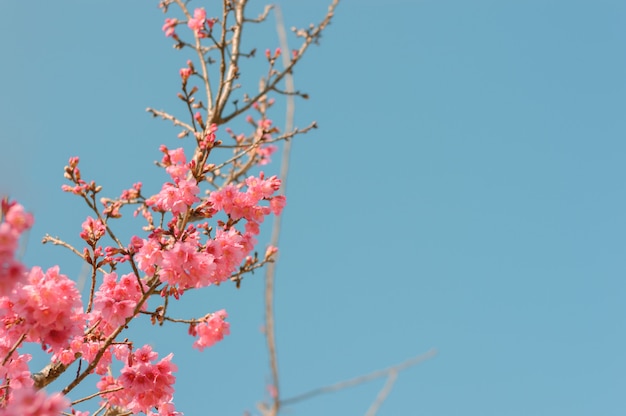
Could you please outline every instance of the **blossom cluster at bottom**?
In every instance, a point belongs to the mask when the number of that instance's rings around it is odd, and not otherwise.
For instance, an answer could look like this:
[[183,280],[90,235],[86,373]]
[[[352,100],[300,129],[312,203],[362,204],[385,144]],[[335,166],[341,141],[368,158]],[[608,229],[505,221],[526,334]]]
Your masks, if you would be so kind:
[[[143,412],[149,415],[170,416],[182,414],[174,411],[171,401],[173,396],[175,377],[171,374],[178,369],[171,361],[173,354],[168,355],[157,362],[158,355],[148,344],[132,353],[128,352],[126,356],[116,357],[127,362],[118,379],[106,374],[96,386],[102,391],[120,389],[101,396],[108,401],[102,404],[109,406],[119,406],[127,409],[135,413]],[[159,409],[157,413],[152,412],[153,408]]]

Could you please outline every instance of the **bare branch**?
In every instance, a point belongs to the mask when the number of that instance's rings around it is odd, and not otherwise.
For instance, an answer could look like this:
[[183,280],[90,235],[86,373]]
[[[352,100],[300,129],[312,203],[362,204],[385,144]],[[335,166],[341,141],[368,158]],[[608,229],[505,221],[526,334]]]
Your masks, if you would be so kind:
[[337,391],[368,382],[369,381],[389,375],[392,371],[399,372],[429,359],[436,355],[436,349],[432,349],[427,352],[407,360],[394,366],[384,369],[375,371],[371,373],[344,381],[312,390],[289,398],[281,401],[281,405],[291,404],[306,400],[319,395]]
[[125,387],[117,387],[105,390],[99,391],[97,392],[77,400],[74,401],[70,404],[73,406],[77,404],[82,402],[87,401],[100,395],[110,393],[121,390]]
[[391,370],[385,384],[377,396],[375,401],[370,407],[367,412],[365,416],[375,416],[378,410],[387,397],[391,391],[396,380],[399,372],[395,370]]
[[[339,0],[333,0],[325,17],[320,24],[309,31],[304,31],[303,35],[305,39],[297,52],[297,56],[291,60],[287,66],[271,80],[267,80],[265,88],[252,98],[242,107],[236,110],[230,114],[220,119],[218,124],[224,124],[247,110],[257,101],[263,96],[273,89],[286,75],[291,73],[293,68],[299,61],[311,44],[317,42],[323,31],[330,23],[331,20],[334,15],[334,11],[339,4]],[[287,54],[287,50],[283,55]]]
[[194,132],[195,130],[192,126],[186,123],[179,120],[173,116],[165,112],[157,110],[154,109],[149,107],[145,110],[150,113],[155,117],[160,117],[163,119],[170,120],[175,126],[179,126],[183,127],[191,132]]
[[[224,64],[225,76],[222,75],[222,81],[219,86],[213,110],[208,116],[207,126],[213,123],[224,124],[217,121],[221,118],[221,114],[227,103],[233,88],[232,82],[236,78],[239,71],[238,62],[240,53],[241,39],[244,22],[244,9],[248,0],[242,0],[236,3],[234,8],[235,22],[233,29],[230,57],[227,70],[225,68],[225,58],[222,56],[222,66]],[[223,70],[219,71],[224,74]]]
[[[276,262],[271,262],[266,268],[265,291],[265,332],[268,349],[270,365],[272,376],[272,385],[274,389],[273,402],[268,410],[268,414],[273,416],[277,414],[281,406],[280,395],[278,365],[278,360],[276,350],[276,339],[274,323],[274,285]],[[291,145],[291,141],[287,140],[284,144],[283,151],[280,176],[281,182],[281,188],[279,192],[284,195],[288,175]],[[288,46],[287,37],[280,7],[277,4],[274,9],[277,29],[281,47],[284,51],[289,51]],[[285,127],[285,131],[292,131],[293,125],[295,106],[294,95],[287,95],[287,102]],[[278,246],[280,234],[282,216],[278,216],[274,218],[270,244],[275,247]],[[286,92],[294,92],[294,85],[293,76],[290,72],[286,78]],[[289,64],[289,54],[286,52],[283,55],[283,64],[286,68]]]

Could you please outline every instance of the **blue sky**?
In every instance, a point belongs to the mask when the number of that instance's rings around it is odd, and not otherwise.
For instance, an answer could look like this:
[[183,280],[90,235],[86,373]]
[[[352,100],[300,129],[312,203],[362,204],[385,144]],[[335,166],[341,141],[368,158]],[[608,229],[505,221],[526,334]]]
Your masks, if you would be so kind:
[[[296,124],[301,127],[316,119],[320,128],[294,142],[277,279],[277,326],[282,391],[288,396],[381,368],[436,347],[438,357],[402,373],[379,415],[622,415],[626,410],[626,262],[626,163],[626,55],[624,51],[626,4],[622,1],[474,1],[348,0],[340,4],[332,25],[295,72],[296,87],[311,94],[310,100],[297,102]],[[0,118],[3,128],[0,190],[21,200],[37,217],[23,261],[46,268],[58,263],[71,278],[80,275],[81,264],[62,249],[38,244],[44,232],[74,241],[88,210],[60,189],[68,156],[80,155],[83,174],[105,185],[105,194],[114,196],[140,179],[155,191],[163,177],[151,162],[159,158],[158,145],[176,146],[175,129],[143,112],[147,106],[183,112],[175,97],[179,83],[177,72],[188,56],[172,49],[160,30],[164,17],[152,2],[62,0],[51,3],[29,1],[1,3],[3,64],[0,68]],[[262,274],[254,274],[239,291],[229,285],[197,293],[179,313],[197,316],[222,308],[229,310],[232,334],[222,344],[198,354],[184,328],[169,326],[155,331],[136,327],[135,334],[164,355],[173,350],[180,369],[175,402],[186,415],[240,415],[264,397],[269,375],[262,333]],[[382,380],[285,408],[284,415],[364,414],[383,384]],[[320,20],[326,9],[325,1],[280,1],[287,26],[304,26]],[[262,50],[278,46],[273,25],[255,28],[248,41]],[[277,164],[265,170],[276,174]]]

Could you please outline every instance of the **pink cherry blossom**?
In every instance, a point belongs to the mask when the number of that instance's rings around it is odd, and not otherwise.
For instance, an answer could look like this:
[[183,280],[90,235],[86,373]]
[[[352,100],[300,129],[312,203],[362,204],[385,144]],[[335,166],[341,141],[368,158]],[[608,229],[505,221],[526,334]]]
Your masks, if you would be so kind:
[[204,8],[196,8],[194,11],[194,17],[190,19],[189,18],[188,27],[191,29],[198,35],[204,29],[204,25],[206,21],[206,12]]
[[82,231],[79,236],[86,241],[91,245],[95,245],[98,240],[104,236],[106,232],[106,228],[100,219],[95,219],[91,217],[87,217],[87,219],[83,222],[82,227]]
[[175,377],[172,373],[178,369],[171,361],[173,354],[169,354],[158,362],[153,362],[159,357],[149,345],[145,345],[127,357],[125,366],[120,370],[120,376],[116,379],[109,375],[103,377],[97,385],[100,390],[122,387],[122,390],[101,395],[108,401],[108,406],[121,406],[135,413],[143,412],[148,413],[163,406],[172,414],[176,414],[170,405],[173,396]]
[[210,347],[223,339],[225,335],[229,335],[229,323],[225,321],[227,314],[225,310],[220,310],[210,315],[208,319],[196,325],[189,331],[194,335],[198,335],[199,338],[194,342],[193,346],[201,351],[205,348]]
[[3,208],[4,216],[4,220],[8,224],[19,233],[21,233],[31,228],[34,222],[32,214],[25,212],[24,207],[17,203],[9,203],[6,210]]
[[166,38],[167,37],[172,37],[176,36],[175,32],[175,28],[178,23],[178,20],[174,18],[167,18],[165,19],[165,23],[162,28],[162,29],[165,33]]
[[34,221],[32,215],[25,212],[23,207],[19,203],[2,200],[1,205],[1,216],[3,220],[0,224],[0,296],[10,295],[13,289],[17,284],[26,280],[25,273],[26,269],[20,262],[15,259],[15,255],[21,234],[32,227]]
[[[84,342],[82,339],[77,337],[72,342],[70,345],[70,351],[74,353],[80,353],[85,361],[89,363],[93,362],[104,347],[104,342],[97,340]],[[104,351],[94,370],[96,374],[105,374],[109,369],[109,367],[112,362],[114,346],[109,346]]]
[[54,393],[48,396],[45,391],[39,390],[38,391],[31,387],[27,388],[15,389],[10,392],[8,405],[0,410],[0,416],[58,416],[68,407],[70,403],[68,399],[60,393]]
[[[117,274],[113,272],[104,275],[102,283],[95,295],[94,300],[94,307],[92,321],[101,320],[100,328],[107,336],[124,323],[128,317],[132,316],[138,303],[142,296],[142,293],[135,275],[131,273],[121,276],[119,282],[117,280]],[[145,303],[142,308],[145,309]]]
[[[0,368],[0,378],[13,389],[19,389],[33,386],[34,384],[28,364],[31,359],[31,354],[21,354],[14,352],[10,359],[2,366]],[[2,348],[2,357],[6,356],[10,346],[6,346],[5,348]]]
[[160,265],[161,269],[159,275],[162,281],[183,290],[194,287],[198,288],[207,286],[214,283],[211,278],[214,274],[216,269],[214,262],[214,257],[210,254],[198,251],[198,243],[194,238],[189,238],[184,241],[176,241],[171,248],[163,252],[163,259]]
[[272,211],[275,215],[280,215],[282,211],[286,204],[286,197],[281,195],[274,197],[270,199],[270,207]]
[[152,207],[155,211],[164,212],[171,212],[175,215],[184,213],[194,203],[200,200],[197,196],[199,189],[194,179],[180,179],[175,184],[169,183],[165,183],[159,193],[146,200],[146,204]]
[[172,402],[168,402],[163,404],[158,407],[158,411],[156,412],[149,412],[148,411],[147,416],[181,416],[184,414],[180,412],[176,412],[174,404]]
[[259,147],[256,152],[260,157],[259,165],[266,165],[272,162],[270,156],[278,150],[278,147],[274,145],[267,145],[265,146]]
[[49,269],[44,273],[39,267],[33,267],[28,276],[28,284],[19,287],[12,298],[15,302],[14,310],[23,320],[24,330],[27,334],[27,341],[39,342],[45,345],[49,345],[53,351],[59,351],[66,346],[71,338],[82,333],[85,323],[80,294],[76,288],[75,283],[66,276],[59,273],[59,268],[56,266]]

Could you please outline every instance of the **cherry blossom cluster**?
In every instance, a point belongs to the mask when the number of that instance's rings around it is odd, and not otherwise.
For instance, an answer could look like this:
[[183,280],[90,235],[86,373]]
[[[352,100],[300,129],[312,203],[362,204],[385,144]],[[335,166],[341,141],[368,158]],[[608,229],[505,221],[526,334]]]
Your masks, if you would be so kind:
[[0,209],[0,245],[0,296],[9,295],[16,284],[25,280],[25,267],[15,257],[21,235],[32,227],[33,222],[33,218],[31,214],[25,212],[23,206],[14,202],[10,202],[6,199],[2,199]]
[[[0,408],[0,416],[16,416],[20,415],[29,416],[33,415],[42,416],[59,416],[63,410],[69,406],[69,400],[60,393],[55,393],[48,395],[43,391],[39,391],[31,387],[15,389],[11,396],[11,400],[4,408]],[[87,412],[74,412],[73,416],[88,416]]]
[[[103,376],[97,386],[102,391],[112,391],[101,396],[107,401],[102,403],[108,406],[118,406],[136,413],[143,412],[149,415],[172,416],[182,414],[175,411],[171,402],[174,391],[173,385],[175,381],[173,374],[177,369],[171,361],[173,354],[168,355],[157,362],[158,355],[148,344],[133,352],[126,348],[120,348],[116,349],[118,359],[126,363],[122,369],[119,377],[115,378],[110,375]],[[151,409],[156,408],[156,413]]]
[[[102,283],[99,289],[95,294],[94,299],[94,307],[90,317],[91,322],[99,322],[99,330],[103,332],[104,336],[108,336],[116,330],[120,326],[125,324],[126,319],[131,317],[135,314],[135,310],[140,301],[145,290],[142,292],[140,284],[145,288],[145,284],[141,281],[136,279],[136,276],[132,273],[126,274],[117,279],[117,273],[113,272],[104,274]],[[147,305],[144,303],[142,309],[145,310]]]
[[[223,340],[231,331],[224,308],[195,319],[171,317],[168,304],[181,299],[185,292],[234,281],[238,288],[244,275],[274,260],[278,248],[269,246],[261,258],[254,252],[262,222],[271,214],[280,215],[286,203],[279,178],[256,171],[258,166],[268,164],[279,140],[287,140],[316,126],[282,133],[266,114],[275,101],[267,96],[282,93],[278,84],[329,22],[332,10],[318,27],[310,26],[300,48],[290,54],[291,63],[281,70],[276,69],[281,48],[265,51],[269,72],[261,81],[260,92],[231,97],[242,86],[233,82],[239,78],[241,57],[254,58],[254,51],[245,54],[240,46],[243,23],[261,22],[267,17],[270,7],[257,20],[244,17],[245,2],[225,2],[220,17],[208,17],[205,8],[187,9],[187,1],[159,0],[164,11],[176,3],[184,17],[166,19],[162,28],[166,37],[174,39],[176,49],[192,48],[199,57],[195,63],[188,59],[179,74],[182,85],[177,97],[185,104],[189,122],[162,111],[147,109],[155,116],[159,116],[182,128],[177,137],[195,140],[192,156],[180,148],[159,147],[163,155],[158,165],[170,176],[155,195],[144,195],[142,182],[136,182],[116,198],[101,197],[102,187],[83,178],[78,157],[71,157],[63,175],[70,182],[61,188],[83,199],[92,214],[82,223],[79,248],[64,241],[47,235],[43,241],[64,246],[79,256],[89,269],[84,299],[75,282],[60,272],[59,266],[28,268],[16,259],[20,238],[33,224],[34,218],[19,204],[3,198],[0,213],[0,403],[0,416],[56,416],[63,414],[89,416],[89,412],[78,410],[65,396],[89,376],[99,377],[98,391],[84,400],[99,397],[105,414],[144,414],[150,416],[180,416],[173,403],[176,366],[171,353],[160,359],[148,344],[137,349],[127,335],[130,322],[147,315],[152,325],[168,322],[188,324],[193,347],[201,351]],[[126,241],[117,237],[114,225],[128,205],[133,207],[135,216],[141,215],[147,223]],[[39,345],[51,362],[37,373],[28,368],[32,357],[22,348],[29,343]],[[241,115],[252,126],[250,134],[236,134],[224,124]],[[73,377],[61,392],[48,395],[43,390],[66,372]],[[221,163],[215,160],[214,149],[231,148],[234,155]],[[195,41],[183,41],[176,31],[187,27]],[[220,61],[219,77],[209,77],[209,66]],[[223,132],[233,140],[229,144],[222,141]],[[219,80],[219,85],[211,86],[211,80]],[[257,117],[245,114],[256,111]]]
[[201,351],[205,348],[210,347],[223,339],[224,335],[228,335],[230,326],[228,322],[226,322],[227,314],[225,310],[221,310],[209,315],[202,323],[191,325],[189,331],[192,336],[199,336],[198,340],[192,345]]
[[68,407],[69,401],[58,392],[48,397],[45,392],[36,390],[28,365],[32,355],[18,351],[24,342],[33,342],[41,344],[43,348],[50,352],[57,352],[67,345],[68,339],[83,333],[85,318],[82,308],[80,295],[73,281],[59,273],[59,267],[49,268],[45,273],[38,266],[29,270],[14,258],[20,235],[34,224],[32,215],[25,212],[22,206],[13,201],[2,200],[2,222],[0,226],[0,279],[2,291],[0,298],[0,359],[3,363],[0,367],[0,379],[3,387],[0,391],[0,415],[31,415],[58,416],[62,410]]

